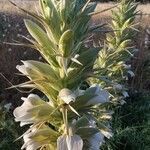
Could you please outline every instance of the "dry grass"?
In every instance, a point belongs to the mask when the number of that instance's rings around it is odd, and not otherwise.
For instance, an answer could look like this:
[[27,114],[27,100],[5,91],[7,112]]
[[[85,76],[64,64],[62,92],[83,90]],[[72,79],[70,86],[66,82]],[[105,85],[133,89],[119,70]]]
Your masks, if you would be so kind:
[[[148,26],[150,23],[150,4],[142,4],[140,5],[139,5],[137,9],[141,15],[138,15],[137,17],[137,21],[139,21],[140,22],[142,26]],[[110,21],[111,20],[110,18],[111,14],[111,10],[104,12],[97,15],[93,16],[93,23],[106,22],[106,23]],[[116,3],[99,3],[97,6],[96,11],[99,11],[107,9],[112,7],[116,5]],[[115,9],[117,8],[112,8]],[[142,15],[143,14],[145,15]]]
[[[141,14],[146,14],[143,16],[139,15],[138,14],[137,19],[140,20],[141,24],[145,26],[150,24],[150,4],[142,4],[140,5],[139,5],[137,10],[140,11]],[[7,13],[11,13],[22,15],[24,15],[20,10],[11,5],[8,1],[4,0],[1,0],[0,3],[0,12]],[[31,11],[35,11],[38,12],[38,1],[30,0],[22,1],[14,0],[15,3],[24,8]],[[110,10],[105,12],[104,12],[97,15],[93,16],[93,24],[99,23],[102,22],[104,23],[105,21],[106,23],[110,22],[110,18],[111,12]],[[108,8],[110,8],[116,5],[116,3],[99,3],[96,8],[96,11],[99,11],[104,10]]]
[[[20,13],[18,14],[22,13],[22,12],[14,7],[9,1],[5,0],[4,1],[2,0],[3,1],[0,0],[0,12],[11,13]],[[14,2],[19,6],[20,6],[29,10],[34,10],[37,5],[38,2],[36,1],[14,1],[12,0],[12,2]]]

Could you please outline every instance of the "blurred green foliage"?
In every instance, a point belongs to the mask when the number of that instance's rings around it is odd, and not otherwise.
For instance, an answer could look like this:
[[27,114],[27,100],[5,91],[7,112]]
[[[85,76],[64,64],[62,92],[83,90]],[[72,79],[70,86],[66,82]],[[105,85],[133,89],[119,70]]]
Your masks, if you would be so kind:
[[19,150],[22,143],[22,142],[15,141],[23,132],[22,128],[21,131],[19,125],[19,124],[14,122],[14,118],[12,114],[12,110],[11,110],[12,108],[11,103],[6,104],[3,102],[1,102],[0,105],[0,150]]
[[127,103],[121,107],[116,108],[113,118],[113,122],[112,123],[114,131],[114,135],[112,139],[111,140],[107,140],[107,142],[103,145],[102,150],[149,150],[150,148],[150,94],[144,93],[132,93],[128,99],[126,101]]

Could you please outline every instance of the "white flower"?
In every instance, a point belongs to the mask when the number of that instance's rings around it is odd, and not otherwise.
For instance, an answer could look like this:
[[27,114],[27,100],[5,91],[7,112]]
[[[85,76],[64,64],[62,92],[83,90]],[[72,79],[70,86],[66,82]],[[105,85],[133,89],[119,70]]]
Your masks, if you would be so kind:
[[16,68],[17,69],[22,73],[25,75],[28,75],[27,69],[33,68],[32,64],[27,61],[22,61],[23,65],[17,65]]
[[94,85],[92,86],[88,89],[92,88],[90,89],[95,88],[95,92],[94,90],[93,95],[94,95],[96,96],[92,96],[94,97],[92,98],[88,101],[86,105],[96,105],[97,104],[109,102],[109,94],[106,90],[102,89],[101,89],[99,85]]
[[83,141],[80,136],[79,136],[75,134],[73,135],[64,135],[60,136],[57,140],[57,150],[82,150],[83,146]]
[[34,94],[30,94],[27,98],[23,97],[21,98],[24,102],[21,106],[16,108],[13,113],[15,117],[15,121],[19,121],[21,122],[20,125],[21,126],[28,124],[36,123],[44,120],[49,119],[49,115],[52,110],[52,106],[48,105],[50,104],[46,102],[42,100],[41,100],[39,96]]
[[21,149],[25,149],[26,147],[26,150],[35,150],[39,148],[40,146],[41,148],[41,144],[38,142],[33,141],[35,140],[30,139],[30,137],[31,133],[27,134],[26,133],[23,137],[24,141],[23,147],[22,145]]
[[76,98],[76,95],[70,90],[66,88],[62,89],[59,93],[59,95],[57,96],[67,104],[71,103],[69,102],[74,102]]
[[31,126],[29,130],[23,135],[24,143],[22,147],[21,148],[21,149],[32,150],[36,150],[43,146],[46,148],[47,147],[49,148],[55,146],[50,142],[56,142],[56,141],[58,137],[58,133],[52,129],[45,125],[41,126],[40,128]]

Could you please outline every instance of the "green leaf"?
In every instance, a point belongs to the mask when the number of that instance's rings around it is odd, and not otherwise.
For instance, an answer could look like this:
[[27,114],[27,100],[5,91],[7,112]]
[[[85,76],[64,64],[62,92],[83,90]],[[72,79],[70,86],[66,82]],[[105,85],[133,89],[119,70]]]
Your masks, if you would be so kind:
[[[44,24],[44,26],[47,28],[45,29],[51,33],[48,34],[52,36],[49,37],[53,37],[56,43],[57,41],[58,43],[59,37],[60,39],[61,32],[60,28],[61,22],[59,14],[57,10],[57,2],[56,2],[53,0],[40,0],[40,4],[42,12],[44,16],[44,18],[46,21]],[[48,26],[46,25],[47,23],[48,25]]]
[[89,137],[99,132],[99,130],[93,127],[81,127],[83,128],[79,128],[76,132],[76,134],[80,135],[82,139],[83,138],[84,139]]
[[50,51],[52,52],[50,53],[54,53],[55,49],[54,51],[54,46],[53,44],[48,37],[45,31],[35,23],[33,21],[26,19],[24,21],[27,28],[29,32],[32,36],[41,46],[46,48]]
[[56,142],[57,139],[59,135],[58,133],[49,127],[48,129],[48,127],[46,128],[40,129],[31,136],[32,137],[29,137],[37,142],[41,142],[39,143],[44,142],[45,144],[49,144],[49,142]]
[[46,94],[50,100],[52,98],[55,102],[56,100],[56,95],[62,88],[61,80],[55,73],[56,71],[52,69],[50,65],[39,62],[33,61],[23,61],[24,65],[23,66],[19,66],[18,69],[20,71],[24,74],[26,71],[27,73],[27,77],[35,83],[37,88],[38,89],[42,92]]
[[94,95],[92,94],[84,94],[84,95],[77,97],[76,100],[71,106],[77,110],[81,109],[86,106],[87,102],[91,99],[92,99]]
[[68,57],[71,53],[74,45],[74,34],[72,30],[68,30],[64,32],[61,37],[59,41],[59,48],[60,52],[64,57]]
[[78,119],[75,125],[76,130],[77,129],[82,127],[86,127],[90,125],[90,120],[87,118],[89,117],[83,116],[82,117]]
[[82,67],[81,65],[74,63],[72,63],[71,67],[73,68],[78,67],[82,68],[88,66],[88,67],[93,65],[93,63],[94,63],[99,51],[101,50],[98,48],[90,48],[92,49],[88,49],[81,53],[79,57],[78,56],[78,61],[84,66]]

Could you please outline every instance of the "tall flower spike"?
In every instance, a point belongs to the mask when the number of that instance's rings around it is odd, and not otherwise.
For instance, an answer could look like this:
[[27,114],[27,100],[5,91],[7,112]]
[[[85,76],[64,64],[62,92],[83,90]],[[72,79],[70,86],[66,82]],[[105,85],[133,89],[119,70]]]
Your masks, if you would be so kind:
[[53,119],[57,120],[61,119],[61,114],[57,111],[54,112],[56,113],[51,114],[54,110],[55,109],[52,105],[51,107],[51,103],[43,101],[40,97],[34,94],[30,94],[27,98],[23,97],[22,98],[23,102],[22,106],[16,108],[13,113],[15,117],[15,121],[20,121],[20,126],[22,126],[28,124],[33,124],[42,122],[46,121],[50,120],[49,121],[53,118]]
[[[130,0],[122,0],[117,8],[117,10],[113,10],[112,13],[112,25],[109,27],[112,29],[113,33],[114,34],[110,33],[106,35],[106,41],[104,44],[104,48],[99,52],[99,56],[96,61],[95,66],[95,68],[98,68],[97,75],[98,73],[98,80],[93,79],[91,82],[98,83],[103,87],[109,89],[109,91],[114,97],[115,98],[112,97],[114,104],[118,103],[122,103],[122,98],[128,96],[124,83],[126,82],[126,77],[127,79],[129,75],[131,77],[135,74],[131,71],[131,67],[128,65],[126,65],[127,61],[133,56],[135,49],[136,48],[129,46],[131,45],[131,41],[136,32],[135,23],[135,18],[137,13],[136,8],[137,8],[137,4],[136,4]],[[121,88],[117,89],[116,86],[121,86]],[[117,96],[117,101],[116,99]]]
[[[22,61],[23,65],[16,67],[23,75],[27,76],[30,81],[17,86],[28,88],[32,87],[42,92],[41,98],[34,94],[30,94],[27,98],[22,98],[24,102],[22,105],[14,110],[15,121],[20,121],[21,125],[31,124],[31,126],[27,132],[23,135],[25,144],[24,142],[22,149],[31,150],[43,149],[52,150],[60,149],[69,150],[82,150],[86,146],[85,144],[89,137],[101,132],[100,128],[97,125],[98,122],[96,117],[97,113],[95,105],[101,105],[104,103],[109,101],[109,94],[106,90],[102,90],[99,86],[92,86],[84,90],[81,90],[82,84],[93,72],[93,66],[100,48],[90,47],[86,47],[84,44],[90,32],[89,23],[91,18],[91,14],[93,13],[97,3],[89,2],[85,0],[39,0],[40,4],[41,14],[38,15],[20,8],[25,12],[26,12],[34,18],[34,21],[26,19],[25,24],[26,27],[33,39],[26,38],[31,44],[34,49],[39,51],[42,56],[45,60],[45,62],[34,61],[32,60]],[[102,138],[95,141],[99,145],[100,145]],[[73,120],[77,120],[76,124],[72,124]],[[108,130],[103,124],[103,129]],[[93,143],[90,139],[89,143]]]

